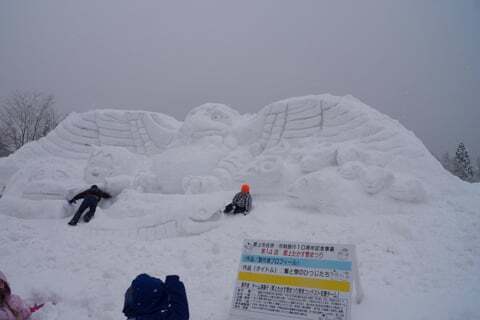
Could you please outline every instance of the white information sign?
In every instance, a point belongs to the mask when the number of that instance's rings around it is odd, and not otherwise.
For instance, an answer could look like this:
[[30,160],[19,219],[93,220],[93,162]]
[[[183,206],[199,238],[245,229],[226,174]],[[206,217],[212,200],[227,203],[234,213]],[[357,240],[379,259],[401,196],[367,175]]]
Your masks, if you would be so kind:
[[237,277],[230,314],[232,319],[304,319],[327,320],[350,320],[353,269],[354,245],[324,244],[261,240],[244,240],[239,270]]

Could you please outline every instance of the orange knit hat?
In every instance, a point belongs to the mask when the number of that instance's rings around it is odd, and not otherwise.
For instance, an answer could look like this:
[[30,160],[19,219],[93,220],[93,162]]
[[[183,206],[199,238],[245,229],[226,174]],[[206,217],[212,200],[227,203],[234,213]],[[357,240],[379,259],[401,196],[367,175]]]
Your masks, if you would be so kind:
[[249,185],[247,184],[242,184],[241,188],[241,192],[245,193],[249,193],[250,189]]

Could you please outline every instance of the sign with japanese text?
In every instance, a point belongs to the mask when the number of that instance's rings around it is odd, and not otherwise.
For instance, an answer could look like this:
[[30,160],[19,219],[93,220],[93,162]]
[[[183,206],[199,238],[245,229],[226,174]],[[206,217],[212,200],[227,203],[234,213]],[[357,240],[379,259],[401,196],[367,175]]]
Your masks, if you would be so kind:
[[257,240],[244,240],[242,253],[232,302],[231,319],[299,319],[332,320],[349,320],[351,310],[352,274],[354,250],[354,245],[320,244],[279,241]]

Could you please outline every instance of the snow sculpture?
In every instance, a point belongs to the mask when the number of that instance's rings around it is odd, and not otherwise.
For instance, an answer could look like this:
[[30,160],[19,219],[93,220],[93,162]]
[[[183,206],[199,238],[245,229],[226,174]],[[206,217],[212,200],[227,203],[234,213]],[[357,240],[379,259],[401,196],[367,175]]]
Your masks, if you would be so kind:
[[153,157],[153,171],[156,175],[164,193],[203,193],[231,187],[233,177],[252,157],[242,144],[247,144],[252,138],[248,136],[255,132],[256,121],[247,122],[249,116],[240,116],[238,112],[223,104],[208,103],[195,108],[188,113],[184,123],[170,146],[162,153]]
[[[164,114],[138,111],[100,110],[70,115],[50,134],[36,142],[30,143],[8,158],[0,161],[0,172],[8,172],[5,196],[10,197],[37,198],[63,198],[70,193],[73,185],[83,187],[96,182],[120,198],[129,193],[131,197],[139,198],[145,193],[162,194],[163,201],[178,194],[196,195],[224,190],[237,189],[240,183],[249,182],[254,194],[271,193],[288,196],[294,204],[337,212],[345,200],[341,190],[347,190],[354,196],[370,198],[388,196],[394,201],[417,203],[426,200],[425,183],[434,184],[424,168],[440,168],[416,137],[395,121],[377,112],[351,96],[339,97],[326,95],[293,98],[276,102],[266,106],[256,114],[242,115],[224,104],[208,103],[192,109],[182,123]],[[51,184],[32,183],[27,189],[28,178],[47,164],[40,162],[36,170],[31,163],[53,158],[68,175],[60,177],[53,170],[46,175],[52,178],[36,180],[55,182]],[[166,215],[151,206],[152,214]],[[166,220],[160,217],[156,223]],[[51,190],[43,193],[38,190]]]

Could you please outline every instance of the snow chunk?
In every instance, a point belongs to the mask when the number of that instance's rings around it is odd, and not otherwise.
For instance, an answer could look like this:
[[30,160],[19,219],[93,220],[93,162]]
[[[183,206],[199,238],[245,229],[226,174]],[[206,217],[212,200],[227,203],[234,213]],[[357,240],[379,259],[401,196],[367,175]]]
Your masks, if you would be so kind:
[[365,171],[364,167],[366,167],[361,163],[357,161],[351,161],[353,162],[348,162],[338,168],[338,171],[341,176],[345,179],[350,180],[354,180],[365,175]]
[[344,193],[345,190],[341,181],[334,174],[323,171],[316,172],[306,175],[296,180],[287,190],[287,195],[291,203],[296,206],[316,209],[323,213],[336,214],[343,215],[347,213],[346,211],[348,200]]
[[362,173],[360,177],[360,182],[365,192],[372,195],[378,193],[388,187],[393,183],[394,179],[394,175],[387,170],[381,168],[375,167],[367,167]]
[[396,200],[415,203],[420,203],[426,201],[427,194],[425,189],[422,183],[418,179],[396,176],[395,180],[388,190],[388,195]]

